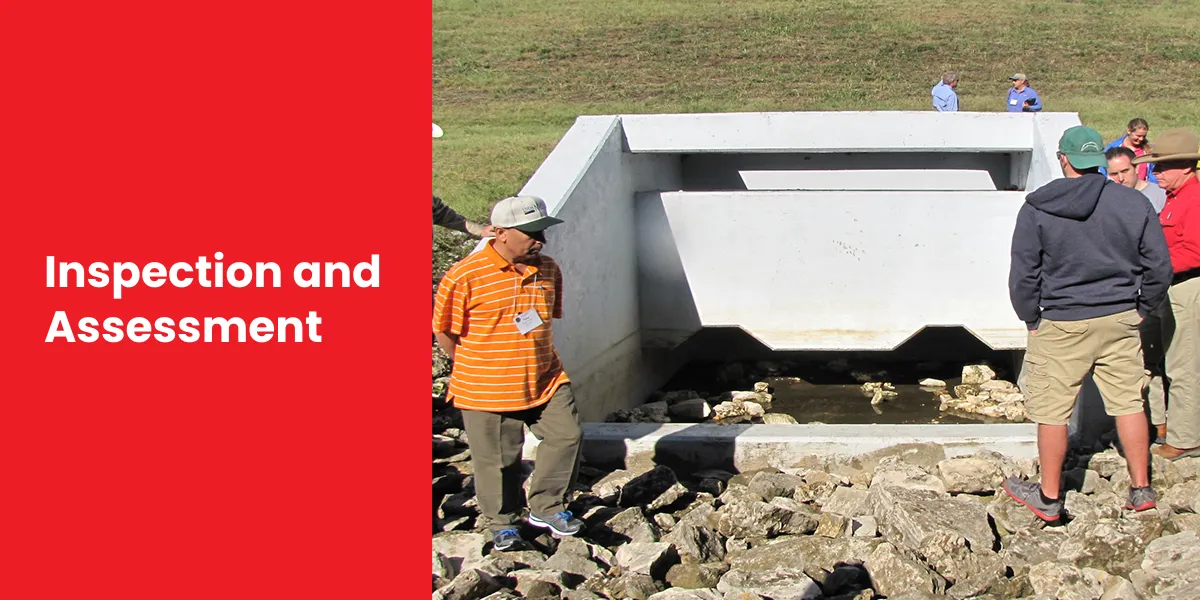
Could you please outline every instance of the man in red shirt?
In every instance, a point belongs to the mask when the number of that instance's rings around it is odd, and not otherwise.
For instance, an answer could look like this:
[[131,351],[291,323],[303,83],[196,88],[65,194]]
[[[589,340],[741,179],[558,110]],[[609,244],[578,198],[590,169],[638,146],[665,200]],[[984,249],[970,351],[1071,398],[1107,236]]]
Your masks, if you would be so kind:
[[1188,129],[1172,129],[1162,133],[1152,151],[1133,160],[1133,164],[1154,163],[1159,186],[1167,192],[1167,200],[1160,214],[1174,273],[1168,296],[1169,311],[1163,306],[1164,336],[1166,343],[1166,377],[1170,384],[1170,396],[1167,411],[1166,443],[1154,449],[1154,453],[1171,460],[1189,456],[1200,456],[1200,183],[1197,179],[1197,162],[1200,158],[1200,137]]

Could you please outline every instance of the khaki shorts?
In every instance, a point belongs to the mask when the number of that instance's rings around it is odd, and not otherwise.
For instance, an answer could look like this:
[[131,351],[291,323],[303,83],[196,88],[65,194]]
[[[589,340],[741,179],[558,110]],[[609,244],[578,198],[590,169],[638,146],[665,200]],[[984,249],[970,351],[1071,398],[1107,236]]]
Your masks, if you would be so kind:
[[1142,319],[1134,309],[1118,314],[1076,321],[1058,321],[1042,320],[1036,333],[1029,333],[1021,384],[1030,418],[1039,424],[1068,425],[1084,378],[1091,372],[1103,399],[1106,413],[1114,417],[1144,412],[1142,392],[1147,380],[1143,362],[1139,328]]

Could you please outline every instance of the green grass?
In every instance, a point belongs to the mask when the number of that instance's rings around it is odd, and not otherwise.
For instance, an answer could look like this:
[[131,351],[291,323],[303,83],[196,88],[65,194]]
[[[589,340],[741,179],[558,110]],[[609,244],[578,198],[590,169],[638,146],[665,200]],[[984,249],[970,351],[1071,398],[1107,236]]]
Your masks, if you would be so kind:
[[1145,117],[1154,131],[1173,126],[1200,127],[1200,3],[1183,0],[927,0],[920,2],[896,0],[433,0],[433,118],[447,133],[434,143],[434,192],[466,216],[483,220],[491,203],[519,191],[578,115],[590,114],[788,110],[930,110],[929,89],[944,70],[960,72],[959,97],[963,110],[1001,111],[1011,72],[1026,71],[1048,111],[1076,112],[1109,140],[1119,136],[1130,118]]

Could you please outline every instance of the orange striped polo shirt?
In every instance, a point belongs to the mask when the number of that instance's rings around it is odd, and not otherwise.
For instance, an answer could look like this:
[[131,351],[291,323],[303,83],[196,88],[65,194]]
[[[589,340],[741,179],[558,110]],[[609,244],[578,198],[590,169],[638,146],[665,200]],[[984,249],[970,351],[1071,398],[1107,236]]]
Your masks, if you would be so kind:
[[[493,248],[494,240],[451,267],[439,284],[433,315],[433,332],[459,336],[447,395],[459,409],[501,412],[525,410],[548,402],[560,385],[569,381],[553,344],[551,319],[562,317],[562,274],[554,260],[542,255],[534,265],[525,265],[524,273],[520,273]],[[513,317],[535,308],[543,323],[526,334],[520,334]]]

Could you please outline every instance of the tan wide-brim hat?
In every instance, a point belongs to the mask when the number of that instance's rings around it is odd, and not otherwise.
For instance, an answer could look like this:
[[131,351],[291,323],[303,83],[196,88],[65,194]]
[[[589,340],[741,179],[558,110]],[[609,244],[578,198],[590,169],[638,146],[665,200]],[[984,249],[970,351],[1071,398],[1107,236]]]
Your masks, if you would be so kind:
[[1176,128],[1167,130],[1156,136],[1150,150],[1144,155],[1133,159],[1132,164],[1138,164],[1178,161],[1200,161],[1200,137],[1190,130],[1183,128]]

